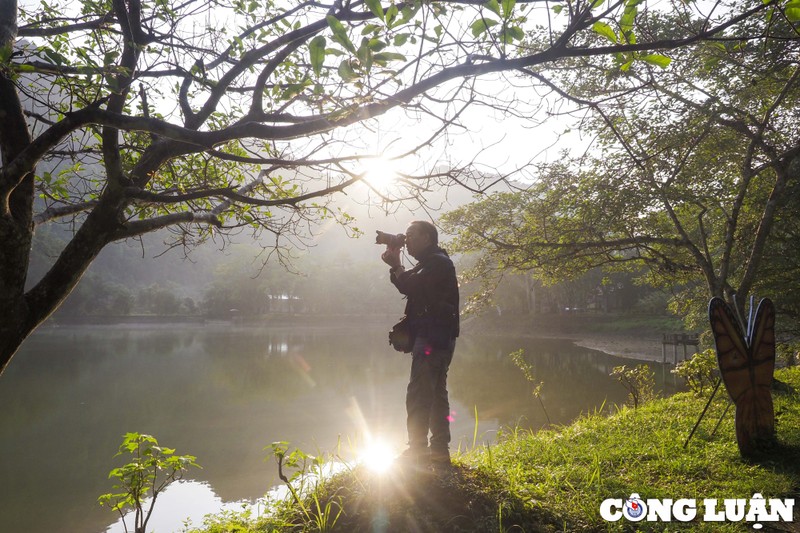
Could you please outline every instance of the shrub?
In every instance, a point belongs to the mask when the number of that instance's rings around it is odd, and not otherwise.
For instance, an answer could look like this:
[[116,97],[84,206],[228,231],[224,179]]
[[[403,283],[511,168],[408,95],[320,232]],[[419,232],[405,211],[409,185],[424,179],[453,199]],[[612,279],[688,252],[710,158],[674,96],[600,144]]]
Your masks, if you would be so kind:
[[629,392],[628,399],[635,409],[641,404],[656,397],[654,388],[655,384],[654,373],[647,364],[640,364],[633,368],[629,368],[625,365],[615,367],[610,375],[618,380]]
[[712,389],[716,382],[717,364],[716,353],[714,349],[708,349],[702,352],[694,354],[690,359],[680,362],[671,372],[684,379],[685,383],[696,396],[703,396],[706,390]]

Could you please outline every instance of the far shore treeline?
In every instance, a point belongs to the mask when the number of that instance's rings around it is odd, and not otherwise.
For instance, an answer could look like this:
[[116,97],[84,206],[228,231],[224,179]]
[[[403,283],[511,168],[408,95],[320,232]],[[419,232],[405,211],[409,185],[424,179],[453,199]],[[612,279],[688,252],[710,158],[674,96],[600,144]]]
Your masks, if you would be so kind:
[[[186,258],[178,249],[156,258],[148,254],[150,247],[123,243],[111,246],[101,254],[82,281],[52,318],[55,323],[106,321],[124,317],[129,321],[146,321],[152,317],[258,320],[269,316],[394,316],[402,306],[398,296],[387,288],[388,271],[378,259],[382,247],[374,246],[372,234],[366,233],[359,238],[349,238],[339,230],[319,238],[319,243],[285,268],[262,268],[253,258],[258,254],[257,244],[250,243],[233,246],[221,253],[209,246],[194,251]],[[629,313],[667,317],[667,294],[635,283],[632,275],[614,274],[611,279],[597,269],[575,280],[544,287],[529,274],[508,275],[496,290],[496,305],[483,310],[491,315],[577,315],[615,313]],[[46,262],[46,249],[58,245],[58,232],[42,232],[35,242],[33,269]],[[467,295],[478,288],[476,283],[467,283],[462,289]]]

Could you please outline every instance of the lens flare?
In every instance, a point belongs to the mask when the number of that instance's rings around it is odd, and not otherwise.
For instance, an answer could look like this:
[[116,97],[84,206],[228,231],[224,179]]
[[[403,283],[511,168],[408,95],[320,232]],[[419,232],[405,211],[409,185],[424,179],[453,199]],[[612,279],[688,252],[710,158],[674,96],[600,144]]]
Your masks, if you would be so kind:
[[389,470],[395,458],[395,451],[387,444],[381,440],[372,440],[359,455],[359,462],[363,464],[370,470],[376,473],[383,473]]

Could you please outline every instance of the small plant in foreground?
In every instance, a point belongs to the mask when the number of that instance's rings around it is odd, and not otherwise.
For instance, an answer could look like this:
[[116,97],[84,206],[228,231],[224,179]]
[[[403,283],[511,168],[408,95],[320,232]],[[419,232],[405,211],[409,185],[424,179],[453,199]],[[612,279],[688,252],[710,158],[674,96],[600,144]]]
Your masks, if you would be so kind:
[[656,397],[654,389],[655,385],[654,372],[650,369],[648,365],[642,364],[629,368],[625,365],[615,367],[610,375],[615,378],[630,392],[628,397],[634,408]]
[[532,395],[538,399],[549,424],[551,424],[551,420],[543,402],[541,395],[541,389],[543,385],[543,382],[537,381],[534,375],[532,365],[524,360],[524,350],[520,349],[510,354],[510,357],[514,363],[523,373],[527,381],[533,386]]
[[[305,520],[314,524],[317,531],[323,532],[332,530],[342,513],[343,509],[340,499],[336,496],[328,498],[320,498],[320,487],[323,483],[322,475],[326,459],[323,455],[312,456],[300,450],[296,449],[289,453],[287,441],[273,442],[268,448],[276,460],[278,467],[278,476],[286,485],[294,501],[302,513]],[[309,478],[315,482],[309,495],[314,505],[307,503],[305,496],[308,492],[305,485]],[[291,476],[287,476],[284,471],[284,467],[295,469]]]
[[[127,433],[115,457],[130,454],[132,460],[123,466],[110,471],[109,478],[116,478],[119,482],[112,487],[122,492],[103,494],[98,499],[99,504],[110,507],[121,515],[125,532],[129,531],[125,518],[125,510],[131,507],[134,511],[133,533],[145,533],[145,528],[152,514],[158,495],[172,482],[181,479],[190,466],[199,467],[194,456],[186,455],[181,456],[175,455],[175,449],[161,447],[153,436],[136,433]],[[145,510],[145,499],[151,495],[149,506]]]
[[693,393],[698,396],[703,396],[706,390],[712,389],[716,383],[715,374],[717,367],[716,353],[714,349],[708,349],[702,352],[694,354],[690,359],[680,362],[671,372],[682,378]]

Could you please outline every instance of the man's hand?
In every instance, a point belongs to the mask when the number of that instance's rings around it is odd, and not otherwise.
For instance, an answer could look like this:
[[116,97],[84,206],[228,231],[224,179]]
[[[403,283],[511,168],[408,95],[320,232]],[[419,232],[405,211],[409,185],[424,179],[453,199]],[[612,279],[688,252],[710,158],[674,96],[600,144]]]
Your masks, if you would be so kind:
[[393,269],[395,269],[401,266],[400,254],[401,248],[392,248],[387,245],[387,249],[382,253],[381,258],[383,261]]

